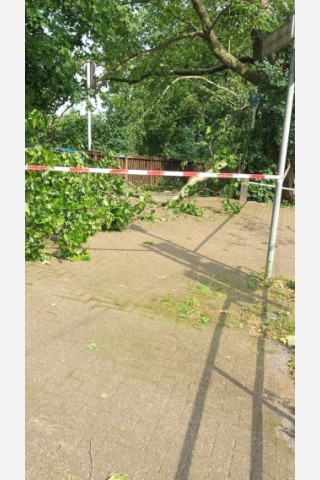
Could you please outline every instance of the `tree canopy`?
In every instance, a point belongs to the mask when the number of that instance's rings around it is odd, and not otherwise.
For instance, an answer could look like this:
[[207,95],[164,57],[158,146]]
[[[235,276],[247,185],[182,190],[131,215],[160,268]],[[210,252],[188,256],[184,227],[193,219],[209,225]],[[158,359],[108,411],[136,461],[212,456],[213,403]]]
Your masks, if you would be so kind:
[[223,71],[229,70],[254,85],[259,85],[267,79],[255,67],[254,62],[260,57],[256,46],[263,33],[276,29],[293,15],[293,2],[276,0],[232,0],[228,2],[195,0],[128,0],[73,0],[26,0],[26,109],[36,108],[51,113],[68,99],[73,103],[80,100],[84,94],[76,74],[83,76],[83,62],[88,58],[105,69],[98,81],[98,90],[120,88],[121,84],[132,85],[142,82],[164,79],[168,82],[177,77],[201,77],[212,78]]
[[[293,1],[273,0],[127,0],[26,0],[26,114],[36,108],[45,114],[52,114],[67,101],[74,105],[87,97],[88,91],[83,87],[85,61],[89,58],[104,69],[97,77],[97,88],[89,91],[92,97],[99,95],[108,112],[93,116],[93,148],[108,147],[123,153],[136,153],[208,161],[227,160],[229,166],[275,173],[280,145],[290,51],[289,46],[267,58],[262,58],[261,49],[263,36],[286,23],[293,15]],[[55,142],[63,143],[67,131],[78,145],[85,144],[85,122],[74,113],[68,120],[61,120],[57,128],[51,128],[50,135]],[[294,163],[294,128],[292,128],[289,149],[290,162]],[[256,113],[250,105],[250,98],[257,96],[260,100]]]

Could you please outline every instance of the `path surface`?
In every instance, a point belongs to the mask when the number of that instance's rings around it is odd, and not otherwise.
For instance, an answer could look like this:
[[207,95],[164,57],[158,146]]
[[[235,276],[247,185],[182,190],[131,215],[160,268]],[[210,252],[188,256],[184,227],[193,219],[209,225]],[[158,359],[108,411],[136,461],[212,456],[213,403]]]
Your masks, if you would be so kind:
[[[257,301],[247,286],[250,274],[264,271],[272,207],[251,202],[245,205],[239,215],[218,215],[216,199],[198,199],[198,204],[205,208],[206,219],[187,217],[153,223],[137,221],[124,232],[99,233],[88,241],[92,261],[77,263],[52,259],[50,264],[26,263],[26,480],[105,480],[111,472],[126,472],[129,480],[294,480],[294,449],[292,437],[284,433],[292,428],[294,419],[294,386],[286,368],[287,352],[281,345],[251,335],[249,331],[227,328],[222,313],[216,313],[211,325],[196,329],[163,317],[155,311],[144,308],[155,296],[183,292],[195,282],[208,283],[212,278],[230,287],[225,296],[224,311]],[[273,275],[294,279],[294,209],[281,209]],[[97,344],[97,349],[89,350],[86,345]]]

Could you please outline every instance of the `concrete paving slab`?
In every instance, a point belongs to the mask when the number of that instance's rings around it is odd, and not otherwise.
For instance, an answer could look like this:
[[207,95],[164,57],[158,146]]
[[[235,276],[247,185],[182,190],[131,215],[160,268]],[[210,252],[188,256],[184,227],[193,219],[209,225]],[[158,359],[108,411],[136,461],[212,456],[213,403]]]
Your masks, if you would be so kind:
[[[228,311],[260,300],[247,286],[251,274],[263,271],[266,259],[268,232],[271,220],[272,206],[249,203],[235,216],[219,215],[216,199],[197,199],[206,212],[205,218],[187,217],[153,223],[137,221],[125,231],[99,233],[88,241],[91,262],[74,263],[53,258],[49,264],[26,263],[26,480],[105,480],[111,472],[126,472],[129,480],[227,480],[294,480],[294,441],[286,432],[294,423],[294,385],[286,367],[287,351],[282,345],[251,334],[250,329],[238,330],[227,325],[224,313],[215,312],[210,325],[197,328],[165,317],[154,309],[144,308],[157,296],[182,293],[196,282],[207,282],[212,278],[224,285],[224,310]],[[294,209],[281,209],[274,273],[294,280]],[[90,350],[87,345],[94,343],[98,348]]]

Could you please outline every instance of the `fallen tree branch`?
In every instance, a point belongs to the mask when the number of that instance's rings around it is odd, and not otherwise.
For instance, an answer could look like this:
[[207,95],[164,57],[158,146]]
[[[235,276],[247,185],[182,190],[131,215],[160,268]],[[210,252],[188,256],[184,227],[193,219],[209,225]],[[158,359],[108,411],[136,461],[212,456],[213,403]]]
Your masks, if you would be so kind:
[[[175,196],[170,199],[170,203],[171,202],[179,201],[188,196],[189,192],[191,188],[192,187],[197,184],[205,181],[209,179],[206,178],[194,177],[190,177],[187,183],[180,190]],[[206,170],[206,172],[214,172],[219,171],[227,166],[227,162],[225,161],[221,161],[214,167],[210,169]],[[165,204],[167,203],[169,202],[165,202]]]

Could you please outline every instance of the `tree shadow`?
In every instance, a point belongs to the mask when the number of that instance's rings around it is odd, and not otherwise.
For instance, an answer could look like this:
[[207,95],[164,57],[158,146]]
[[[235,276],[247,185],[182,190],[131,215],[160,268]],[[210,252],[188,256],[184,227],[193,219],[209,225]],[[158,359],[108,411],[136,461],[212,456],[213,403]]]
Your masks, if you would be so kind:
[[[232,267],[199,253],[194,250],[190,250],[160,236],[152,233],[138,225],[132,225],[132,230],[160,241],[144,245],[146,250],[157,254],[186,268],[185,276],[196,282],[204,283],[209,286],[213,283],[219,284],[232,300],[232,304],[241,305],[242,300],[253,304],[263,301],[263,296],[255,291],[252,285],[259,274],[253,270],[236,267]],[[271,302],[274,307],[281,307],[281,303]]]
[[[226,316],[221,312],[211,339],[210,345],[199,384],[181,451],[179,460],[175,475],[173,480],[188,480],[192,464],[195,447],[204,412],[209,386],[214,371],[252,398],[251,438],[250,457],[248,459],[248,479],[253,480],[262,480],[263,476],[263,406],[267,407],[279,416],[293,422],[295,418],[284,409],[279,408],[277,404],[272,403],[272,391],[269,396],[271,400],[264,398],[265,354],[265,338],[262,336],[257,339],[257,345],[254,387],[250,389],[215,365],[223,331],[226,326]],[[189,250],[150,232],[137,225],[131,226],[133,230],[155,238],[160,241],[146,246],[151,251],[181,265],[186,268],[186,276],[194,281],[210,285],[212,279],[224,286],[224,292],[226,296],[222,311],[227,311],[234,305],[239,304],[243,301],[255,304],[258,300],[261,309],[260,313],[261,319],[265,318],[268,306],[281,306],[268,298],[268,287],[264,288],[263,293],[259,295],[248,286],[256,272],[248,270],[244,271],[239,268],[232,268],[197,252],[200,247],[213,236],[223,224],[213,232],[193,251]]]

